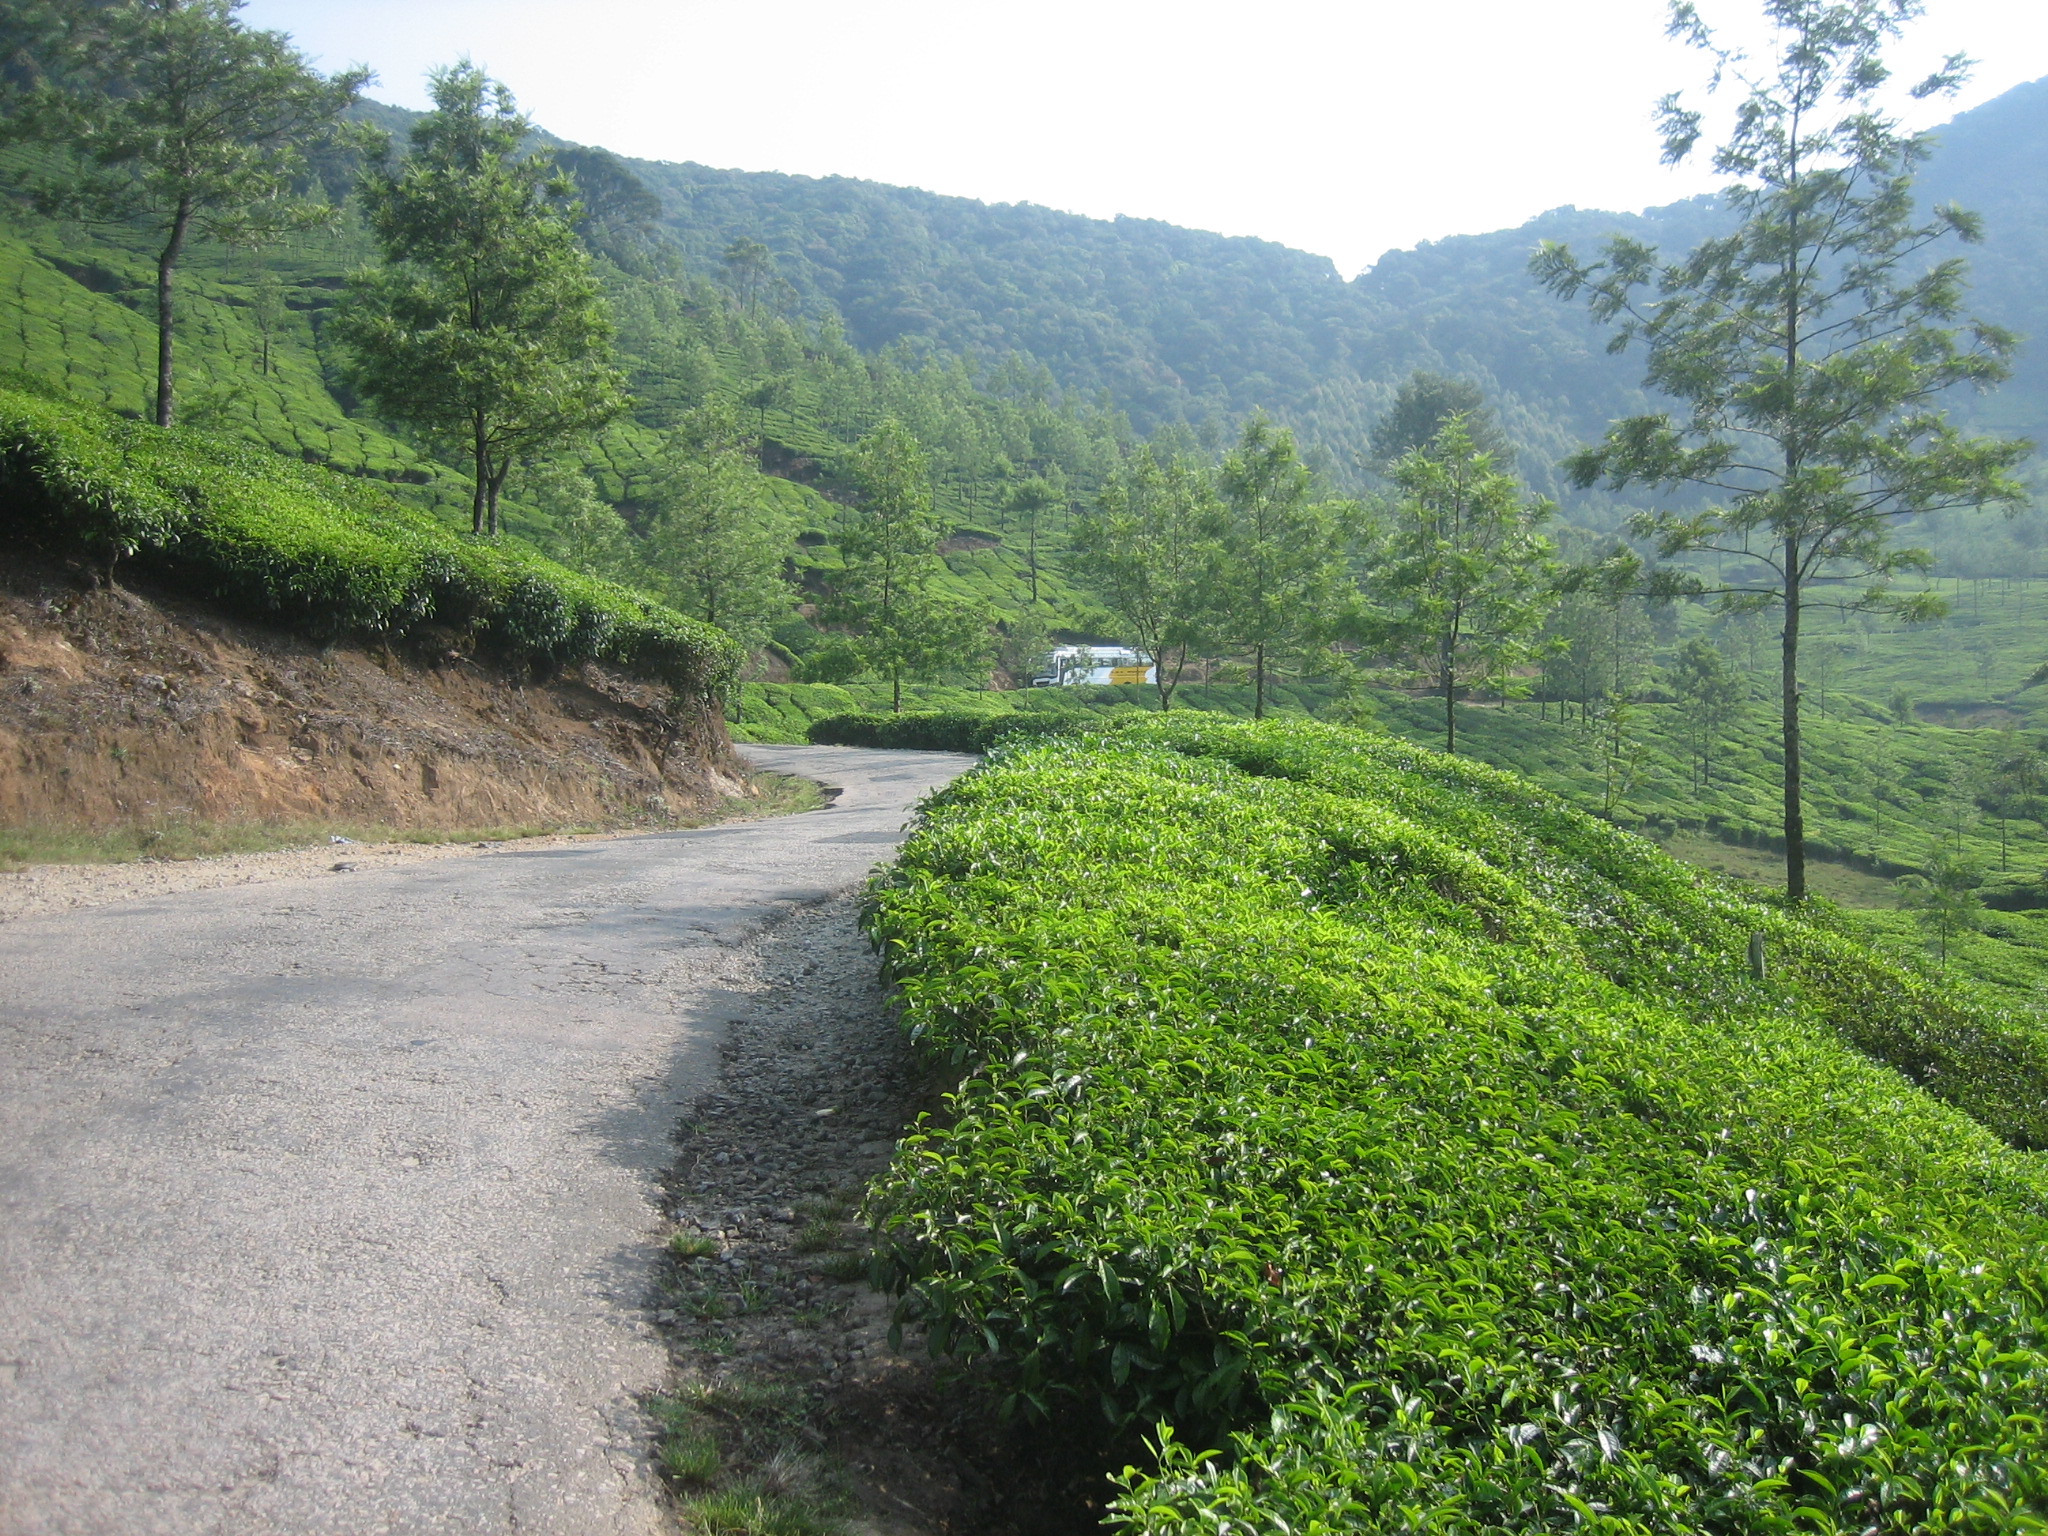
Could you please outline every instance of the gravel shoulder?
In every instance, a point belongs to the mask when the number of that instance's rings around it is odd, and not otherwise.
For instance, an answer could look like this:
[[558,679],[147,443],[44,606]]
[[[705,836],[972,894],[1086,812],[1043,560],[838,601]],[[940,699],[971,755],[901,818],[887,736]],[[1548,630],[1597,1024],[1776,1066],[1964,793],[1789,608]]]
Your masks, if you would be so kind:
[[1109,1469],[1139,1457],[1140,1446],[1103,1446],[1091,1412],[1052,1428],[1002,1421],[990,1382],[932,1357],[914,1330],[891,1342],[892,1299],[868,1288],[859,1198],[920,1114],[937,1110],[950,1080],[922,1066],[894,1019],[850,896],[797,912],[754,942],[733,978],[717,1079],[684,1108],[664,1195],[671,1236],[651,1301],[673,1358],[672,1380],[654,1406],[671,1459],[668,1482],[685,1516],[735,1498],[767,1501],[773,1528],[801,1533],[807,1519],[867,1536],[1077,1536],[1100,1527]]
[[[675,1381],[658,1292],[676,1205],[676,1115],[719,1090],[720,1050],[762,990],[761,949],[785,922],[844,896],[895,845],[915,800],[968,765],[961,757],[823,749],[749,749],[755,765],[845,787],[828,811],[690,831],[471,850],[407,848],[340,878],[256,855],[256,883],[125,891],[96,906],[17,917],[0,931],[0,1493],[8,1536],[82,1532],[650,1532],[667,1528],[670,1499],[652,1470],[646,1402]],[[843,999],[872,959],[819,938]]]

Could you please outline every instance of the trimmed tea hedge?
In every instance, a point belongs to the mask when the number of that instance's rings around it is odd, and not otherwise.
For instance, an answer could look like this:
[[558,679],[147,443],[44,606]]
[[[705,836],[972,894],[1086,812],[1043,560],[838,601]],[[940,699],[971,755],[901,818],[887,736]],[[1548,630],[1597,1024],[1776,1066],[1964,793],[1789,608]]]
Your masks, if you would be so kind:
[[602,658],[692,696],[716,696],[732,686],[745,655],[729,637],[621,587],[573,572],[518,545],[468,541],[373,487],[200,432],[140,425],[100,409],[20,389],[0,388],[0,537],[110,564],[138,557],[189,591],[319,638],[405,635],[428,623],[473,632],[508,658],[555,664]]
[[[1323,1531],[1990,1532],[2048,1529],[2047,1357],[2037,1253],[2048,1226],[2048,1172],[1866,1051],[1925,1048],[1943,1063],[1927,1082],[2021,1140],[2039,1123],[2039,1043],[2015,1022],[1964,1015],[1915,1024],[1915,1006],[1940,999],[1832,933],[1741,900],[1633,838],[1501,773],[1378,737],[1317,725],[1166,718],[1049,740],[1012,742],[931,802],[896,871],[876,884],[869,920],[918,1041],[969,1071],[944,1116],[923,1123],[872,1195],[881,1270],[940,1349],[998,1357],[1025,1401],[1099,1401],[1114,1420],[1167,1426],[1158,1465],[1131,1475],[1116,1511],[1123,1530],[1169,1536]],[[1763,930],[1776,963],[1763,983],[1747,973],[1746,935]]]
[[807,738],[813,744],[982,754],[1009,737],[1050,735],[1079,728],[1072,718],[1038,713],[962,711],[911,711],[889,714],[849,713],[819,718],[808,725]]

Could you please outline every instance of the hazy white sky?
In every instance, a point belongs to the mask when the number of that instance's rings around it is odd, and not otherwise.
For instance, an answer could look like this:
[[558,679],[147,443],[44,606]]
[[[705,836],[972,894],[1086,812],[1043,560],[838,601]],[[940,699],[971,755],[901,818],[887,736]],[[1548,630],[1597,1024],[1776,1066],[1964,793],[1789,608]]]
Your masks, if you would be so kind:
[[[380,73],[376,98],[423,107],[425,71],[467,54],[511,86],[525,109],[554,134],[638,157],[817,175],[842,174],[994,201],[1028,201],[1095,216],[1125,214],[1270,239],[1331,256],[1348,276],[1393,247],[1516,224],[1552,206],[1638,208],[1711,189],[1703,171],[1662,169],[1649,119],[1653,99],[1701,78],[1700,56],[1663,38],[1663,0],[1239,0],[1032,0],[395,0],[249,0],[247,22],[288,31],[327,68],[366,62]],[[2048,7],[2037,0],[1931,0],[1896,55],[1902,71],[1958,49],[1981,61],[1964,96],[1923,115],[1930,122],[2048,72]],[[1705,9],[1739,25],[1757,6],[1711,0]]]

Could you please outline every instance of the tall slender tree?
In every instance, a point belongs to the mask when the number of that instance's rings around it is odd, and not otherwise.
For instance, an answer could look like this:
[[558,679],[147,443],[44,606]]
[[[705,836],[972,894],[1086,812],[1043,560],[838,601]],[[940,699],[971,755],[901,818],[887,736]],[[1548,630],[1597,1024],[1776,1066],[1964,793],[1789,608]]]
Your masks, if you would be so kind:
[[790,532],[783,517],[764,501],[761,480],[732,407],[715,403],[690,414],[671,436],[653,503],[655,511],[648,542],[652,570],[662,594],[692,616],[721,627],[752,648],[763,643],[774,620],[789,613],[791,593],[780,572]]
[[1258,416],[1246,424],[1236,447],[1224,459],[1217,478],[1222,504],[1217,581],[1219,629],[1224,639],[1251,652],[1253,658],[1255,718],[1264,718],[1270,670],[1276,661],[1311,648],[1335,619],[1343,582],[1344,510],[1341,504],[1316,498],[1313,475],[1299,457],[1292,433]]
[[951,666],[967,664],[986,651],[989,631],[984,616],[931,591],[940,562],[936,551],[939,529],[933,506],[930,459],[910,431],[892,416],[856,445],[852,468],[860,500],[843,512],[836,540],[843,563],[822,616],[857,633],[859,654],[867,667],[890,679],[893,711],[901,711],[904,678],[929,677]]
[[[2013,338],[1997,327],[1963,320],[1964,264],[1934,252],[1943,240],[1976,241],[1980,222],[1956,207],[1916,208],[1912,181],[1933,147],[1880,108],[1890,74],[1883,52],[1920,8],[1916,0],[1765,0],[1774,51],[1756,70],[1721,47],[1689,0],[1671,6],[1670,31],[1716,59],[1716,81],[1735,80],[1742,91],[1731,131],[1712,159],[1739,227],[1674,261],[1635,239],[1614,239],[1592,263],[1549,243],[1533,258],[1533,271],[1560,297],[1588,296],[1594,317],[1619,325],[1610,349],[1644,344],[1650,385],[1682,406],[1623,420],[1566,465],[1576,485],[1684,487],[1706,497],[1705,509],[1644,514],[1631,526],[1669,562],[1700,551],[1734,555],[1769,574],[1761,582],[1712,583],[1684,564],[1651,573],[1651,593],[1776,606],[1782,615],[1779,677],[1787,899],[1807,894],[1800,683],[1802,620],[1816,603],[1920,617],[1939,611],[1930,594],[1900,594],[1893,579],[1929,567],[1926,554],[1893,544],[1900,521],[1940,510],[2020,505],[2022,491],[2012,471],[2030,445],[1964,435],[1949,424],[1939,402],[1955,386],[1986,386],[2006,377]],[[1702,136],[1702,116],[1671,95],[1660,106],[1667,163],[1688,159]],[[1912,88],[1921,97],[1954,91],[1964,75],[1959,56]]]
[[589,258],[575,236],[577,208],[547,155],[526,153],[530,127],[506,88],[466,61],[432,75],[434,110],[413,126],[410,153],[394,168],[376,168],[363,180],[363,200],[385,264],[355,277],[334,331],[349,351],[352,382],[380,411],[466,453],[473,473],[472,532],[498,533],[500,493],[515,462],[603,425],[626,408],[624,377],[610,361],[611,324]]
[[283,33],[248,29],[235,17],[241,0],[66,0],[27,8],[41,25],[19,28],[22,49],[39,48],[43,64],[18,57],[11,67],[23,86],[11,132],[60,149],[67,161],[60,173],[32,179],[31,197],[47,213],[147,228],[157,242],[155,420],[168,428],[176,416],[177,270],[194,236],[249,247],[325,223],[334,215],[329,204],[296,194],[308,146],[332,133],[371,75],[361,67],[326,78],[315,72]]
[[1550,582],[1553,547],[1538,531],[1551,515],[1549,502],[1530,497],[1476,445],[1461,416],[1453,416],[1426,446],[1406,454],[1391,467],[1396,489],[1387,509],[1385,534],[1371,552],[1363,639],[1371,651],[1400,657],[1444,697],[1445,751],[1456,752],[1456,703],[1462,692],[1482,681],[1507,692],[1517,668],[1537,655],[1537,636],[1556,598]]
[[1153,659],[1155,686],[1161,711],[1168,711],[1193,649],[1205,641],[1214,625],[1217,602],[1216,582],[1220,555],[1221,510],[1210,476],[1198,465],[1177,456],[1160,457],[1148,446],[1140,448],[1109,478],[1093,511],[1079,518],[1072,529],[1074,570],[1130,628],[1131,635]]
[[1047,523],[1053,511],[1067,505],[1066,482],[1056,465],[1045,474],[1029,476],[1017,484],[1005,499],[1009,512],[1013,513],[1023,533],[1027,583],[1030,601],[1036,605],[1040,596],[1041,550]]

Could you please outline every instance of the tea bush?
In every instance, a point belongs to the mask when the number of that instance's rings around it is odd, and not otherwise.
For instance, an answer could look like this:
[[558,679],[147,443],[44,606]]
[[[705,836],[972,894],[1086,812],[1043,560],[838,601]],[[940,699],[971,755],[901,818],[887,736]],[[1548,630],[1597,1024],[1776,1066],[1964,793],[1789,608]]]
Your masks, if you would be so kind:
[[[1356,1531],[2000,1531],[2048,1528],[2040,1407],[2048,1382],[2037,1249],[2048,1228],[2048,1173],[1986,1127],[2028,1140],[2039,1121],[2039,1081],[2003,1085],[1977,1053],[2039,1069],[2039,1041],[1995,1017],[1915,1022],[1938,999],[1823,927],[1744,902],[1624,834],[1496,771],[1331,726],[1164,717],[1005,746],[933,801],[896,870],[875,885],[869,919],[916,1039],[967,1073],[943,1116],[923,1122],[872,1195],[880,1272],[939,1348],[1002,1360],[1019,1399],[1044,1409],[1096,1400],[1114,1421],[1168,1426],[1156,1467],[1130,1473],[1117,1520],[1147,1534]],[[1940,1070],[1907,1075],[1871,1059],[1876,1046],[1925,1051]],[[1747,934],[1763,930],[1775,964],[1762,982],[1745,965]],[[1915,1080],[1972,1085],[1943,1104]]]
[[508,658],[550,665],[605,659],[691,695],[714,696],[730,688],[745,657],[730,637],[618,586],[570,571],[517,544],[469,541],[372,486],[187,428],[165,431],[35,390],[0,386],[0,537],[111,565],[136,558],[185,589],[318,638],[406,635],[429,623],[472,632]]
[[1065,718],[1044,714],[958,710],[940,710],[889,714],[851,713],[823,717],[809,723],[806,736],[811,744],[983,754],[998,742],[1014,736],[1056,734],[1071,727]]

